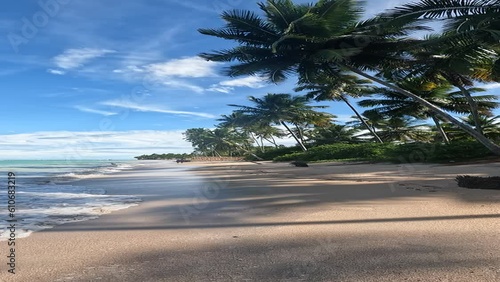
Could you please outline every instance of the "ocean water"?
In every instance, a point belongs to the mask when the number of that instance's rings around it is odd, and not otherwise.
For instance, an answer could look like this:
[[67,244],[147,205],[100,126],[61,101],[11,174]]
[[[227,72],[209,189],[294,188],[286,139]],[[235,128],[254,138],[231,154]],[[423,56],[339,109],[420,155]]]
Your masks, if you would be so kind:
[[65,223],[93,219],[103,214],[137,205],[140,199],[136,197],[127,195],[107,195],[105,189],[92,189],[84,186],[70,185],[69,182],[83,178],[90,178],[100,175],[104,175],[133,168],[136,164],[132,161],[95,161],[89,160],[53,161],[41,161],[37,160],[25,161],[0,161],[0,241],[5,241],[10,237],[9,225],[8,196],[7,189],[9,172],[15,173],[16,187],[15,219],[17,219],[16,226],[16,238],[28,237],[32,232]]

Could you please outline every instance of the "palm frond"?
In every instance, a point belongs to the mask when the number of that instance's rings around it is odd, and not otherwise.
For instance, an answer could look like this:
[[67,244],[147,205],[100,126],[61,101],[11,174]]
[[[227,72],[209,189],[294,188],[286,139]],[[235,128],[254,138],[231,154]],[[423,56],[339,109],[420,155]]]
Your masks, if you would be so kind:
[[462,16],[467,16],[490,13],[500,13],[500,1],[496,0],[420,0],[420,1],[407,4],[390,10],[382,14],[381,17],[385,17],[393,19],[404,18],[426,18],[430,19],[443,18],[450,18]]
[[289,0],[269,0],[264,3],[258,3],[260,9],[264,12],[267,17],[268,21],[273,23],[275,27],[275,31],[282,34],[287,30],[290,24],[300,18],[311,9],[312,5],[310,4],[296,4]]

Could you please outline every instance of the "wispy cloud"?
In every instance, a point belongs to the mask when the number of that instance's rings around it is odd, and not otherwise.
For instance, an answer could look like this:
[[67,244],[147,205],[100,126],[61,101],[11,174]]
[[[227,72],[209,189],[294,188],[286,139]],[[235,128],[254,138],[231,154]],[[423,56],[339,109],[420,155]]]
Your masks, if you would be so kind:
[[107,54],[116,52],[114,50],[102,49],[83,48],[79,49],[70,49],[66,50],[61,54],[53,58],[53,62],[58,68],[66,70],[74,69],[82,66],[92,60],[106,55]]
[[215,69],[215,67],[219,64],[211,61],[207,61],[201,58],[197,57],[187,57],[179,59],[174,59],[166,62],[153,64],[146,66],[146,70],[152,74],[158,77],[184,77],[197,78],[206,77],[217,76]]
[[110,116],[117,115],[117,113],[113,112],[100,110],[96,109],[89,108],[84,106],[80,106],[78,105],[74,107],[76,109],[83,112],[97,114],[105,116]]
[[242,78],[236,79],[223,81],[219,83],[219,84],[223,86],[236,87],[244,87],[255,88],[255,89],[264,87],[265,85],[265,78],[257,76],[250,76]]
[[52,74],[59,75],[63,75],[67,72],[61,70],[53,69],[48,69],[47,72]]
[[197,79],[217,76],[217,67],[220,63],[206,61],[198,57],[185,57],[177,59],[173,59],[162,62],[142,65],[127,65],[123,67],[114,69],[112,72],[121,77],[131,81],[138,80],[152,82],[149,84],[176,89],[186,89],[200,94],[206,90],[192,81],[193,79]]
[[145,112],[152,112],[168,114],[181,115],[195,116],[205,118],[215,118],[215,115],[210,114],[206,113],[186,111],[181,111],[171,110],[163,108],[153,105],[140,105],[140,104],[128,101],[110,100],[112,101],[107,101],[101,102],[101,105],[105,105],[108,106],[128,109],[136,111]]
[[489,83],[491,84],[487,84],[483,86],[481,86],[481,88],[488,89],[496,89],[500,88],[500,83]]
[[257,89],[265,87],[265,79],[261,77],[257,76],[246,76],[248,77],[238,78],[239,79],[226,80],[213,85],[207,90],[212,91],[225,93],[229,93],[235,90],[236,87],[246,87],[250,88]]
[[70,160],[79,159],[112,158],[130,158],[137,155],[166,152],[179,153],[191,152],[192,148],[190,144],[183,139],[182,131],[178,130],[170,131],[160,131],[146,130],[146,131],[94,132],[69,132],[65,131],[47,132],[38,132],[23,134],[18,134],[0,135],[0,156],[4,159],[36,159],[40,158],[51,159],[66,159]]

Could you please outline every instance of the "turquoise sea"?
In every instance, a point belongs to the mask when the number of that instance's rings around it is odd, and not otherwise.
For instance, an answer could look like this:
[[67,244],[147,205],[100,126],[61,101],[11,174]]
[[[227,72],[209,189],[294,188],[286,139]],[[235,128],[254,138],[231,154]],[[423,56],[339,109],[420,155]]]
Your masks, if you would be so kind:
[[35,231],[52,227],[63,223],[86,220],[95,218],[102,214],[136,205],[141,200],[135,197],[126,195],[107,195],[105,189],[91,189],[85,186],[71,185],[69,183],[82,178],[90,178],[133,168],[135,165],[135,161],[89,160],[0,160],[0,206],[5,207],[0,210],[0,241],[6,240],[10,234],[7,229],[9,216],[7,208],[8,202],[8,173],[11,172],[15,174],[16,197],[15,201],[16,237],[20,238],[25,237]]

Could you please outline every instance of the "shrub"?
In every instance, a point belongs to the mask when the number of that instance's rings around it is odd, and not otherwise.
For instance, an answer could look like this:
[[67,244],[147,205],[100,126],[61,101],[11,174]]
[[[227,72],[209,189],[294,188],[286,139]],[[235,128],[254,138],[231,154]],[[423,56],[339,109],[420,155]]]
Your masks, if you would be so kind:
[[301,152],[288,154],[274,158],[275,161],[309,161],[332,160],[352,159],[369,160],[382,158],[388,148],[395,146],[391,144],[366,143],[364,144],[346,144],[340,143],[336,144],[324,145],[315,147],[306,152]]
[[[387,143],[383,144],[377,143],[351,144],[345,144],[341,143],[325,145],[314,147],[306,152],[302,152],[298,151],[279,155],[273,158],[274,161],[310,161],[333,160],[350,160],[383,161],[401,163],[432,162],[440,162],[459,161],[482,158],[493,155],[487,149],[477,142],[473,141],[463,141],[450,144],[434,143],[419,143],[397,144]],[[274,154],[279,153],[274,150]]]
[[[299,147],[282,147],[278,148],[268,149],[265,153],[259,152],[254,152],[255,154],[265,160],[272,160],[277,157],[293,153],[302,152],[301,148]],[[247,156],[247,160],[255,160],[255,158],[251,156]]]
[[440,162],[459,161],[483,158],[492,155],[492,153],[479,143],[475,141],[463,141],[459,142],[454,142],[450,144],[436,143],[421,143],[403,144],[399,145],[387,156],[389,160],[396,162],[407,162],[411,163],[416,162]]

